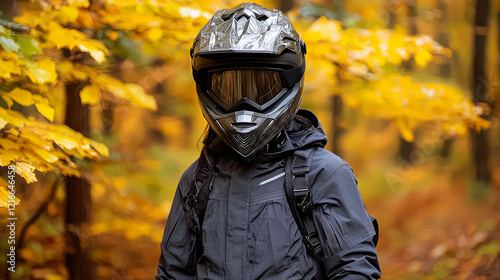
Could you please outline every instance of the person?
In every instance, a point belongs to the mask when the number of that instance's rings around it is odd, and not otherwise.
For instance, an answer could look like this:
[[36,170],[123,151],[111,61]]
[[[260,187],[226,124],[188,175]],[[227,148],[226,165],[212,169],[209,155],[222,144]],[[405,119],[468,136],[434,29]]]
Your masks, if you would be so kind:
[[[232,8],[217,11],[196,37],[191,52],[193,77],[195,81],[200,106],[208,125],[200,156],[184,173],[179,182],[165,227],[156,279],[380,279],[380,270],[375,246],[378,238],[376,222],[366,211],[351,167],[342,159],[324,148],[326,137],[322,127],[315,115],[311,111],[299,110],[304,80],[306,46],[282,11],[268,9],[253,3],[244,3]],[[305,190],[300,204],[294,205],[287,194],[287,180],[293,181],[293,195]],[[295,167],[296,155],[302,153],[303,166]],[[297,206],[304,206],[303,213],[295,215]],[[306,185],[310,189],[297,189],[297,185]],[[311,222],[308,229],[303,228],[307,221]],[[307,167],[300,175],[301,167]]]

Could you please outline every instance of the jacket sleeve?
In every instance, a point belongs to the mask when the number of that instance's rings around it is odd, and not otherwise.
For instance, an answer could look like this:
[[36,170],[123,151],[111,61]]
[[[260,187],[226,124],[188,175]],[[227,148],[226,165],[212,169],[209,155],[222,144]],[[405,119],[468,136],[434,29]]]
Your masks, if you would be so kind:
[[375,247],[378,236],[378,230],[374,226],[376,219],[373,224],[371,218],[367,213],[357,186],[357,182],[350,166],[345,163],[332,172],[321,172],[319,177],[323,177],[319,181],[323,182],[313,193],[313,201],[315,205],[313,212],[313,217],[323,250],[323,269],[328,279],[379,279],[381,275]]
[[195,275],[189,273],[186,269],[194,243],[195,236],[189,230],[183,208],[181,196],[181,182],[176,191],[170,212],[166,224],[161,245],[161,253],[157,268],[156,280],[165,280],[169,279],[184,280],[190,280],[195,279]]

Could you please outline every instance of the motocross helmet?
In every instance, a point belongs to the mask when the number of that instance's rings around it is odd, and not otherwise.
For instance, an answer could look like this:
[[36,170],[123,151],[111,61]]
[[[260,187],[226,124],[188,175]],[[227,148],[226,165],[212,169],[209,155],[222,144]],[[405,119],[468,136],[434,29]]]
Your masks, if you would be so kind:
[[292,119],[300,107],[304,79],[306,49],[304,43],[286,16],[279,10],[272,10],[253,3],[244,3],[229,9],[219,10],[199,32],[191,49],[191,57],[193,77],[196,83],[198,99],[203,114],[209,125],[222,140],[237,153],[246,159],[257,152],[285,128]]

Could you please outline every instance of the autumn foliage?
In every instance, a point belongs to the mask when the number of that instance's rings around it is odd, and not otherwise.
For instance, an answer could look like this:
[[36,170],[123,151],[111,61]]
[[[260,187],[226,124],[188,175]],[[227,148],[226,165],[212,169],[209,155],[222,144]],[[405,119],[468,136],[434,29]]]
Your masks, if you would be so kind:
[[[14,279],[67,279],[69,274],[64,265],[64,194],[58,188],[60,177],[77,176],[91,182],[92,216],[88,229],[91,242],[92,273],[96,279],[151,279],[156,269],[163,229],[180,173],[198,156],[198,139],[206,124],[199,111],[190,66],[189,48],[198,31],[216,10],[233,6],[239,1],[189,1],[41,0],[19,2],[19,8],[13,20],[0,18],[0,180],[0,219],[6,220],[9,197],[7,166],[15,163],[17,213],[24,242],[18,253],[18,271],[8,276]],[[368,211],[380,221],[381,239],[378,249],[384,279],[496,279],[500,273],[500,218],[494,209],[498,209],[500,137],[497,105],[500,88],[498,39],[491,31],[487,50],[491,58],[485,62],[490,74],[485,85],[490,93],[488,102],[474,102],[469,88],[472,39],[462,34],[472,34],[472,26],[459,15],[471,9],[466,4],[443,0],[451,11],[449,29],[451,44],[445,48],[434,36],[433,20],[438,17],[434,1],[418,1],[421,35],[407,35],[405,1],[342,1],[343,22],[333,16],[341,9],[327,1],[295,1],[295,8],[287,12],[307,46],[307,66],[303,106],[316,112],[328,132],[333,123],[330,102],[334,95],[341,96],[345,107],[340,125],[346,131],[342,138],[343,155],[355,171]],[[488,185],[473,180],[469,133],[490,130],[493,181]],[[91,107],[90,131],[76,132],[64,124],[67,85],[77,85],[82,105]],[[398,136],[416,145],[413,162],[402,162],[397,157]],[[401,18],[395,29],[387,29],[380,16],[387,9]],[[454,64],[451,78],[438,77],[436,69],[444,63]],[[440,148],[448,139],[454,139],[452,156],[440,157]],[[281,2],[256,1],[266,6],[278,8]],[[7,243],[2,240],[0,260],[4,260]],[[500,2],[492,6],[500,11]],[[407,63],[415,65],[409,72]]]

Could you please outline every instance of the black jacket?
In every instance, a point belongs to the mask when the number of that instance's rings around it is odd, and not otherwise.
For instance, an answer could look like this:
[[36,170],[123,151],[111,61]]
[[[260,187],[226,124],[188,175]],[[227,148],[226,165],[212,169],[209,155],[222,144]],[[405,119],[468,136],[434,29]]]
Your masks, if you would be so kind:
[[[301,235],[287,203],[284,187],[284,168],[287,156],[291,151],[313,144],[326,144],[326,136],[316,117],[308,111],[300,110],[298,114],[306,116],[314,126],[306,128],[294,120],[286,130],[286,145],[277,151],[259,154],[253,162],[247,163],[229,155],[221,154],[209,199],[202,228],[203,256],[198,260],[196,275],[189,274],[186,269],[189,257],[194,247],[194,237],[188,227],[182,203],[195,176],[196,162],[185,171],[180,180],[164,232],[156,279],[316,279],[317,263],[307,254]],[[324,269],[328,279],[380,279],[380,271],[373,239],[376,232],[362,201],[352,169],[343,159],[320,147],[313,153],[313,162],[309,175],[313,204],[313,218],[319,234],[324,254]]]

